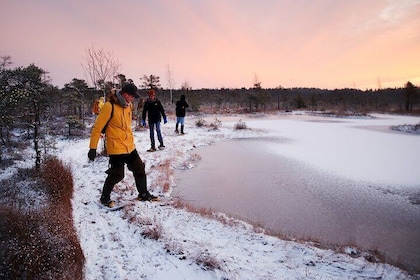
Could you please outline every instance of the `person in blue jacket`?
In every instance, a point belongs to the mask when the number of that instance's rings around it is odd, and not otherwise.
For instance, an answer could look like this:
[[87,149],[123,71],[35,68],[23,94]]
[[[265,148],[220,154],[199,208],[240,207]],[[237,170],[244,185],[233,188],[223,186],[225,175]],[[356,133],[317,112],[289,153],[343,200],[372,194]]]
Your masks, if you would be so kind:
[[154,132],[156,128],[157,137],[160,144],[157,148],[162,149],[165,147],[163,142],[163,138],[161,133],[160,124],[163,116],[164,124],[168,123],[167,122],[167,118],[163,107],[160,101],[156,97],[155,90],[151,89],[149,92],[149,98],[145,101],[142,114],[142,125],[146,127],[146,113],[148,116],[149,129],[150,133],[151,147],[147,152],[152,152],[156,151]]

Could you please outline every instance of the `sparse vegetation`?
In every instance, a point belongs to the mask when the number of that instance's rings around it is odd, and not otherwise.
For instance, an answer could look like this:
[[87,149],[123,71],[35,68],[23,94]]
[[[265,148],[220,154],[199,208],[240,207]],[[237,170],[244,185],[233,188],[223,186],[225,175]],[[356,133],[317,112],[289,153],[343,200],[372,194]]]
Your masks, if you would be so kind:
[[214,118],[213,122],[212,122],[208,125],[207,126],[207,121],[200,117],[195,123],[196,126],[199,127],[207,127],[211,129],[212,130],[218,130],[221,125],[222,125],[222,121],[220,120],[216,117]]

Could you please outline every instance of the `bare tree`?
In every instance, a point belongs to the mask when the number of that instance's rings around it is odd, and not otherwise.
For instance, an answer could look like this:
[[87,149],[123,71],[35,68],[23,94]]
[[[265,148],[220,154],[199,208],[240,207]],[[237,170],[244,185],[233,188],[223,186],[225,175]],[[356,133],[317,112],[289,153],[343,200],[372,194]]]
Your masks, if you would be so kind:
[[[114,57],[112,53],[106,52],[102,49],[97,50],[92,46],[86,48],[85,64],[82,64],[87,79],[95,89],[99,89],[103,86],[108,82],[112,82],[118,74],[121,66],[118,60]],[[105,94],[105,87],[104,90],[104,96]]]
[[168,63],[166,71],[167,76],[167,80],[170,91],[170,96],[171,104],[173,104],[173,96],[172,92],[175,84],[174,83],[172,72]]

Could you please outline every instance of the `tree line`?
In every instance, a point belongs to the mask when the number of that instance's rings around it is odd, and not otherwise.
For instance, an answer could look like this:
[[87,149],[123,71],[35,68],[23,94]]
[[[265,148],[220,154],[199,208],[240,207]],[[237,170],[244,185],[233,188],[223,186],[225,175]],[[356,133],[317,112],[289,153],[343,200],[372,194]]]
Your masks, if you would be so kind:
[[[0,165],[5,164],[13,153],[21,148],[22,143],[32,142],[35,153],[37,168],[52,149],[54,137],[75,137],[85,135],[86,119],[92,120],[92,106],[97,98],[105,96],[114,88],[119,88],[126,83],[134,83],[133,79],[127,79],[125,75],[120,73],[115,74],[115,62],[111,70],[115,75],[105,74],[101,77],[92,74],[92,79],[98,79],[90,85],[85,79],[74,78],[61,89],[51,83],[47,71],[33,64],[26,67],[10,68],[11,60],[10,56],[2,56],[0,62]],[[255,82],[251,88],[230,89],[226,88],[216,89],[192,89],[186,82],[178,89],[173,89],[171,84],[166,90],[160,85],[160,76],[148,74],[140,78],[141,82],[138,86],[143,96],[147,96],[147,89],[154,88],[169,114],[174,112],[174,102],[182,94],[186,95],[192,112],[218,113],[244,113],[255,112],[288,111],[299,109],[340,113],[338,114],[378,112],[419,114],[420,110],[419,89],[409,81],[401,88],[391,88],[375,90],[343,89],[332,90],[313,88],[262,88],[260,82]],[[169,80],[173,80],[168,66]]]

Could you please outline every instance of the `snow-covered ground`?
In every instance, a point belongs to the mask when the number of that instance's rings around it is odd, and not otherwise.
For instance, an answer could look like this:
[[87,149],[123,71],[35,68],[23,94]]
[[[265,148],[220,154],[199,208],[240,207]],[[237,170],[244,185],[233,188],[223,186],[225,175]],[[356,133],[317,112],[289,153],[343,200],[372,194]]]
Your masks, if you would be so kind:
[[[188,169],[195,167],[198,159],[193,149],[219,140],[240,137],[266,136],[270,134],[270,127],[264,127],[268,120],[290,118],[294,115],[287,116],[267,116],[248,118],[242,116],[224,117],[217,116],[223,123],[219,130],[210,131],[208,127],[195,127],[196,118],[187,115],[186,136],[175,136],[173,118],[167,124],[162,126],[166,148],[162,151],[147,153],[150,143],[147,130],[135,131],[137,149],[146,166],[149,189],[152,193],[167,197],[160,202],[139,202],[133,200],[137,195],[132,174],[127,170],[125,179],[116,186],[112,195],[113,200],[129,203],[121,211],[107,212],[95,203],[99,197],[105,177],[108,159],[104,157],[97,158],[94,163],[89,163],[87,157],[89,139],[74,141],[58,141],[59,157],[71,166],[74,178],[75,190],[73,202],[75,224],[86,259],[86,279],[290,279],[412,279],[406,273],[388,264],[368,262],[363,255],[357,254],[354,248],[343,248],[342,252],[320,249],[308,244],[290,241],[285,241],[266,235],[263,230],[237,220],[232,219],[221,213],[217,213],[210,217],[171,206],[170,193],[163,193],[164,184],[169,184],[170,188],[176,187],[172,170],[178,168]],[[300,159],[310,163],[314,154],[311,142],[297,141],[288,155],[306,157]],[[372,126],[381,125],[386,126],[420,123],[420,118],[398,117],[367,120]],[[244,120],[250,129],[234,131],[233,127],[240,119]],[[309,124],[305,135],[324,132],[311,131]],[[205,119],[211,122],[215,116],[209,116]],[[305,131],[296,131],[295,138]],[[340,173],[342,167],[338,166],[335,171]],[[330,135],[335,135],[338,131],[329,131]],[[331,153],[335,152],[331,142]],[[329,168],[325,159],[326,165],[320,168]],[[346,163],[354,168],[351,161]],[[415,161],[418,165],[419,159],[418,155]],[[414,136],[418,142],[420,136]],[[306,152],[295,152],[299,149]]]

